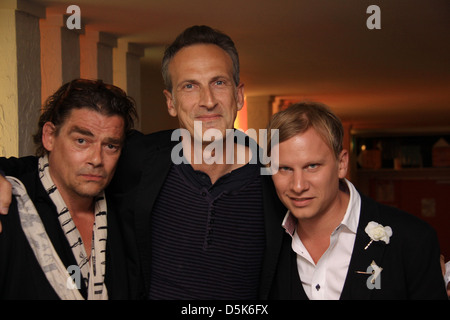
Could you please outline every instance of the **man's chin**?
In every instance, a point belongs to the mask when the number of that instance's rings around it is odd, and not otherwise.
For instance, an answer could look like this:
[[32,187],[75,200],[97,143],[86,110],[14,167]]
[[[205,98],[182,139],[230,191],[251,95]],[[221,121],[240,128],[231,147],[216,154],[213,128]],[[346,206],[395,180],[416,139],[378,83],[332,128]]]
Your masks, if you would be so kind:
[[87,197],[92,198],[97,196],[101,193],[105,186],[101,185],[102,186],[93,186],[91,185],[84,188],[80,188],[77,190],[76,191],[79,196],[89,198]]

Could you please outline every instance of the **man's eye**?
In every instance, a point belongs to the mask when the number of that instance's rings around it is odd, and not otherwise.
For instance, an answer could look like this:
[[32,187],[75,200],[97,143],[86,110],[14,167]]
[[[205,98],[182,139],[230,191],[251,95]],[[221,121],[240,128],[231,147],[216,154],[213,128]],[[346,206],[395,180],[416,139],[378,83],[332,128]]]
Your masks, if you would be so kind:
[[85,139],[79,138],[76,140],[78,144],[84,144],[86,142]]
[[111,144],[108,144],[107,147],[108,149],[113,150],[118,150],[119,148],[119,146]]

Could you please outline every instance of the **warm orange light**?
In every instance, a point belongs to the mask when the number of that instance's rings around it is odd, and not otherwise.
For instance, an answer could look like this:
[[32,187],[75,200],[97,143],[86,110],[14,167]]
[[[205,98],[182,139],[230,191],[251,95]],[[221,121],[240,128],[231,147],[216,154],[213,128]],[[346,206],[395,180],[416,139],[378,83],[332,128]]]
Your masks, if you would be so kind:
[[239,111],[238,111],[236,119],[234,125],[234,127],[241,130],[245,132],[246,131],[248,130],[248,126],[247,109],[247,103],[245,98],[244,100],[244,104],[241,110]]

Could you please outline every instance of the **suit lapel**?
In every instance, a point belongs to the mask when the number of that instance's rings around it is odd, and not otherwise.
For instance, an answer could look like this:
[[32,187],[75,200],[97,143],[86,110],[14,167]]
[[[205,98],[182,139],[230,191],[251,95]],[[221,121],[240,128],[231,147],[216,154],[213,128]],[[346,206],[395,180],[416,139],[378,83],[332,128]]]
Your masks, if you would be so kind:
[[260,293],[260,298],[264,299],[268,299],[274,282],[278,282],[275,289],[280,299],[307,300],[307,296],[304,290],[298,273],[297,262],[297,255],[291,248],[291,239],[281,225],[287,210],[278,198],[270,176],[263,176],[263,190],[265,219],[266,237],[266,249],[264,257]]
[[270,176],[262,176],[264,211],[265,230],[266,238],[266,249],[264,254],[260,285],[260,296],[263,300],[268,298],[279,258],[283,237],[285,232],[281,226],[283,218],[283,212],[286,213],[287,209],[279,201]]
[[344,287],[341,295],[341,299],[356,299],[361,300],[370,299],[375,289],[369,289],[367,285],[367,281],[370,275],[358,273],[359,272],[366,272],[373,260],[378,266],[383,267],[382,263],[382,259],[386,245],[383,241],[373,242],[366,250],[365,248],[369,243],[371,239],[365,231],[367,224],[371,221],[379,222],[379,214],[376,207],[372,201],[371,201],[361,194],[361,212],[354,247]]
[[297,259],[297,255],[292,249],[291,260],[290,277],[289,281],[290,291],[290,298],[294,300],[309,300],[307,295],[305,291],[304,290],[298,270]]
[[149,153],[144,162],[145,164],[138,190],[135,207],[135,225],[137,244],[142,266],[142,272],[144,276],[145,293],[149,291],[150,283],[151,261],[151,212],[160,190],[171,167],[172,162],[170,157],[172,148],[172,143],[171,145]]

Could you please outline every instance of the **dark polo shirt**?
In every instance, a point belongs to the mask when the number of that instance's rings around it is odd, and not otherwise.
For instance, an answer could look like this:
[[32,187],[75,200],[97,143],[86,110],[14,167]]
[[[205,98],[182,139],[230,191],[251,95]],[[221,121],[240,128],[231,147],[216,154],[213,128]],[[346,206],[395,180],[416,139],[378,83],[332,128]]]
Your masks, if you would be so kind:
[[152,255],[150,299],[256,299],[257,295],[264,248],[265,240],[260,164],[247,164],[225,175],[212,184],[208,175],[199,171],[195,171],[190,164],[182,164],[172,166],[155,204],[152,216]]

